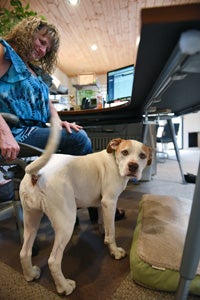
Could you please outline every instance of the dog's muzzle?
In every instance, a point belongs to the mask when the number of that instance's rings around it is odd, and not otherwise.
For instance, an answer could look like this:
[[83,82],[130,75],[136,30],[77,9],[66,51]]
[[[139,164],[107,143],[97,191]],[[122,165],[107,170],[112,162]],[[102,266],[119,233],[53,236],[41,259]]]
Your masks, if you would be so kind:
[[128,169],[130,173],[130,176],[132,176],[136,175],[136,173],[139,167],[138,163],[130,162],[128,164]]

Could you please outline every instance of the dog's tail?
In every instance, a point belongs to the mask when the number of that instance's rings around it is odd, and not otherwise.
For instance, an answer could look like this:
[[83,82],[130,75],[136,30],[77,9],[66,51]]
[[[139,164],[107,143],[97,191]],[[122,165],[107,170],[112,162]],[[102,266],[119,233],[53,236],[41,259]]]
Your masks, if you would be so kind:
[[50,134],[47,145],[45,149],[43,154],[40,157],[30,164],[25,168],[25,172],[28,174],[37,176],[38,173],[41,168],[44,167],[49,160],[52,154],[55,153],[59,144],[60,139],[61,135],[61,127],[59,123],[57,118],[53,117],[51,119],[51,129]]

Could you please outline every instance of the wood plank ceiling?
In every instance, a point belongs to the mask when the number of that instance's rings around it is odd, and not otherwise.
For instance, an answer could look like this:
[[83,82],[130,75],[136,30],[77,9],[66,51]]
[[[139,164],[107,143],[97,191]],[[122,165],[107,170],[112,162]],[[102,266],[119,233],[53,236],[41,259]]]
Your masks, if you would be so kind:
[[[198,2],[198,0],[194,1],[182,0],[80,0],[80,4],[76,7],[70,6],[67,0],[30,0],[30,9],[34,10],[47,18],[47,20],[55,24],[60,32],[61,40],[61,46],[59,52],[59,62],[58,67],[69,77],[92,72],[99,74],[104,74],[109,70],[118,68],[135,63],[137,52],[137,41],[140,31],[140,12],[142,8],[158,6],[177,5]],[[0,0],[1,7],[9,7],[10,0]],[[99,48],[93,52],[90,47],[95,43]],[[27,4],[28,0],[21,0],[22,4]]]

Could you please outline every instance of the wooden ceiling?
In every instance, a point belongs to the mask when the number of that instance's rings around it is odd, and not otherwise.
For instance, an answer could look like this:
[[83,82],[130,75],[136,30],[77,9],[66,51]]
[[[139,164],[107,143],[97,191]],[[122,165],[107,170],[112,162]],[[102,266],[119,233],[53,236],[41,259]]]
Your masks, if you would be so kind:
[[[140,33],[140,13],[142,8],[160,6],[177,5],[198,2],[198,0],[194,1],[186,0],[80,0],[80,4],[75,7],[69,5],[68,0],[30,0],[30,9],[37,11],[41,15],[45,16],[47,20],[55,24],[60,32],[61,40],[61,46],[59,52],[59,62],[58,67],[69,77],[92,72],[99,74],[105,74],[107,71],[135,63],[137,52],[137,39]],[[0,0],[1,7],[10,7],[10,0]],[[93,52],[90,47],[95,43],[99,48]],[[27,4],[28,0],[21,0],[22,4]]]

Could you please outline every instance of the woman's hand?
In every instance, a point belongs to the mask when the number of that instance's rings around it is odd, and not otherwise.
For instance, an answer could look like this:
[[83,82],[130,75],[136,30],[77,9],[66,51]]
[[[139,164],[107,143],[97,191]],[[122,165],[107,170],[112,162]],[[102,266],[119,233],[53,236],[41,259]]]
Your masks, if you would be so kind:
[[75,123],[70,123],[66,121],[62,121],[59,116],[57,111],[56,110],[54,106],[51,102],[50,100],[50,105],[51,115],[57,118],[60,123],[61,126],[66,129],[67,132],[70,133],[72,132],[71,129],[75,129],[73,130],[78,131],[82,129],[83,127],[79,125],[78,125]]
[[17,143],[10,130],[10,129],[7,124],[3,117],[0,114],[0,153],[3,158],[7,161],[10,161],[15,160],[20,150],[19,144]]
[[15,160],[20,150],[19,144],[16,141],[12,135],[12,134],[9,133],[5,134],[1,132],[0,137],[0,143],[1,155],[6,161],[10,161]]
[[75,129],[73,130],[78,131],[83,128],[82,126],[78,125],[75,123],[70,123],[66,121],[61,121],[61,126],[67,130],[67,132],[71,133],[72,132],[71,129]]

